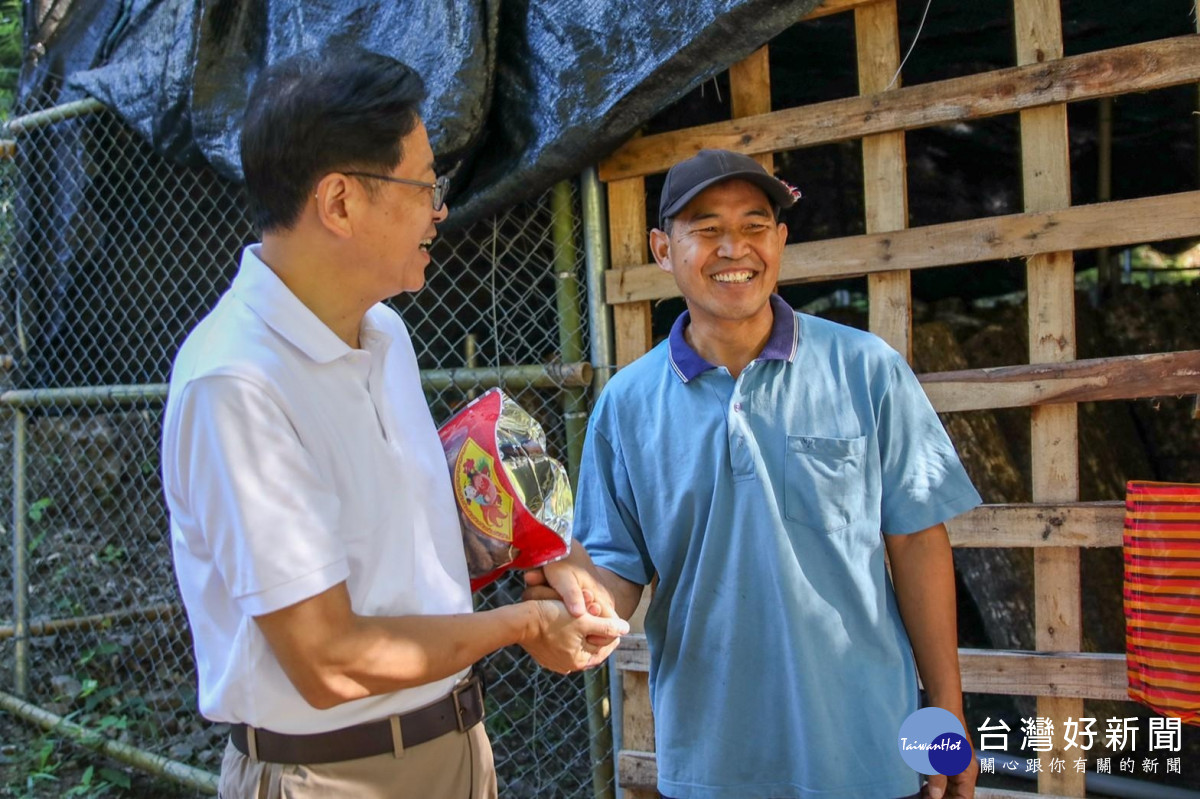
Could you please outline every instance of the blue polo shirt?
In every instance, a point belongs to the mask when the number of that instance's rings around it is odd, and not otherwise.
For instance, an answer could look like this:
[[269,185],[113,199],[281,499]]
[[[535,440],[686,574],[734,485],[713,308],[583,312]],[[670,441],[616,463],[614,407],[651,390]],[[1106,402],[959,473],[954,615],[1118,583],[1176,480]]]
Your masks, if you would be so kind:
[[902,357],[874,335],[792,311],[779,297],[771,297],[775,324],[765,349],[737,378],[701,358],[685,341],[686,313],[677,321],[668,339],[615,376],[598,399],[591,419],[580,472],[574,530],[596,563],[640,585],[660,576],[646,619],[660,792],[679,799],[802,797],[809,799],[891,799],[918,791],[918,776],[902,760],[896,743],[900,724],[918,706],[915,666],[884,562],[882,533],[905,534],[920,531],[968,510],[980,501],[925,394]]

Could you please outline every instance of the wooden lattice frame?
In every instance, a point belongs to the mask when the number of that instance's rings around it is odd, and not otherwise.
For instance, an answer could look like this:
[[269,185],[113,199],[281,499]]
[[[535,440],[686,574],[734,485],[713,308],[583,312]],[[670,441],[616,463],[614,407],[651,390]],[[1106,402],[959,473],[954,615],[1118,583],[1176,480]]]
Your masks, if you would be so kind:
[[[606,299],[613,307],[617,364],[626,365],[651,347],[651,301],[679,295],[670,276],[647,261],[645,178],[705,147],[724,147],[754,156],[770,170],[773,152],[850,139],[862,139],[866,234],[785,248],[781,284],[868,275],[870,329],[912,359],[910,270],[1018,257],[1027,259],[1030,365],[921,375],[922,383],[938,412],[1031,406],[1033,504],[983,506],[949,524],[955,547],[1034,547],[1036,652],[960,650],[965,691],[1038,696],[1038,715],[1061,721],[1083,715],[1083,699],[1126,699],[1124,654],[1081,654],[1080,547],[1121,546],[1123,515],[1121,502],[1078,503],[1077,402],[1200,392],[1200,351],[1078,361],[1075,356],[1073,251],[1200,235],[1200,191],[1071,208],[1066,103],[1200,82],[1200,36],[1191,35],[1063,58],[1060,0],[1014,0],[1016,67],[905,88],[888,88],[900,64],[896,0],[825,0],[806,19],[842,12],[854,13],[860,96],[772,112],[766,46],[730,69],[732,120],[633,139],[601,164],[598,175],[607,183],[612,267],[606,277]],[[904,131],[1007,113],[1020,113],[1025,213],[908,229]],[[624,703],[619,775],[628,797],[656,796],[653,729],[647,686],[648,657],[643,639],[635,636],[618,652]],[[1039,774],[1040,795],[1084,796],[1084,775],[1071,769]],[[976,795],[993,799],[1033,795],[982,789]],[[1070,761],[1061,737],[1047,756]]]

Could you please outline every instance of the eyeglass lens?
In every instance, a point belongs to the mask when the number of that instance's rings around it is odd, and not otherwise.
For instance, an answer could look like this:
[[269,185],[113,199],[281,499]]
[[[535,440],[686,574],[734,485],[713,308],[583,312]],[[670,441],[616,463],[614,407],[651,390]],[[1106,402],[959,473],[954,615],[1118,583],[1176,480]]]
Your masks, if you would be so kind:
[[435,182],[432,192],[432,205],[434,211],[439,211],[443,208],[445,196],[449,186],[449,177],[444,175],[438,177]]

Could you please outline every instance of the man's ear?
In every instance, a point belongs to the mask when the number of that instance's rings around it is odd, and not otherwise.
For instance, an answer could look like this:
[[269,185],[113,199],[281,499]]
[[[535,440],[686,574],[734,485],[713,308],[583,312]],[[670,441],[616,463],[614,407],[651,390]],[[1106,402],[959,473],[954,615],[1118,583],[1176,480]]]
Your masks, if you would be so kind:
[[320,180],[314,190],[314,197],[317,217],[323,227],[338,237],[347,238],[353,235],[352,217],[356,208],[360,207],[366,200],[362,186],[339,173],[329,173]]
[[667,233],[661,229],[655,228],[650,233],[649,243],[651,252],[655,260],[660,268],[667,272],[673,272],[673,267],[670,258],[669,237]]

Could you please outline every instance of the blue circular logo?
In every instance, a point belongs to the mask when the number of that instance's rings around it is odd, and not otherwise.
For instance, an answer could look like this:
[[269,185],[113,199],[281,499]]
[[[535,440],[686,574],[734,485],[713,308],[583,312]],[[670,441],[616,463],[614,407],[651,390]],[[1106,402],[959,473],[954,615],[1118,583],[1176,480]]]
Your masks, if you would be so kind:
[[901,755],[907,765],[920,773],[927,775],[939,774],[950,776],[962,773],[969,765],[973,755],[962,725],[952,713],[941,708],[930,707],[917,710],[906,719],[900,728],[898,742]]

